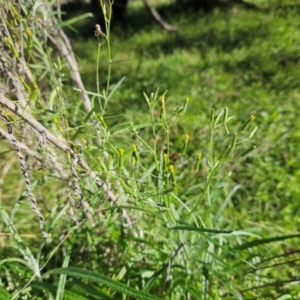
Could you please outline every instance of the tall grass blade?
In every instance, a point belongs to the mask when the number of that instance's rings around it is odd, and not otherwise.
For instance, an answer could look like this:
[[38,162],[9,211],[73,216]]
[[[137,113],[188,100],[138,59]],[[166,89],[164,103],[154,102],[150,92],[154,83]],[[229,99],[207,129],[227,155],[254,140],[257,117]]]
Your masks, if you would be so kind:
[[287,235],[270,238],[255,240],[251,242],[246,243],[233,248],[233,250],[243,250],[257,246],[274,242],[279,241],[281,241],[292,238],[299,238],[300,236],[300,234],[295,234],[293,235]]
[[80,278],[101,284],[102,284],[115,290],[138,299],[149,300],[156,300],[160,298],[141,291],[138,291],[122,283],[116,281],[105,275],[79,268],[73,267],[67,268],[60,268],[52,270],[43,275],[58,274],[64,274],[78,278]]
[[168,228],[171,230],[180,230],[193,231],[198,232],[215,233],[217,234],[222,233],[229,234],[233,232],[233,231],[213,229],[211,228],[200,228],[192,226],[173,226]]
[[66,286],[66,290],[73,293],[77,293],[79,295],[88,295],[90,299],[105,300],[111,300],[116,299],[101,288],[96,286],[93,286],[87,283],[81,282],[82,281],[72,279],[72,281],[67,283]]
[[[56,300],[63,300],[64,296],[64,290],[66,282],[66,277],[68,277],[64,274],[62,274],[59,279],[57,291],[56,296]],[[64,259],[63,263],[63,267],[67,267],[69,263],[71,255],[71,251],[69,250],[65,258]]]
[[63,21],[59,22],[56,26],[53,27],[62,27],[66,26],[68,27],[77,22],[86,18],[90,18],[94,16],[93,15],[92,13],[86,13],[82,14],[73,18],[69,19],[67,21]]

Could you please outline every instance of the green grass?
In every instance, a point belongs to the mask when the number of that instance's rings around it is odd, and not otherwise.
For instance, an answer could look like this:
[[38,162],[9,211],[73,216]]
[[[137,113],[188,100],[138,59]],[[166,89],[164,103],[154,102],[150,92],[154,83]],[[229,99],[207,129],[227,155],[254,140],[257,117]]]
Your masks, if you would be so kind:
[[[278,1],[255,10],[249,10],[236,6],[230,9],[215,9],[209,13],[177,12],[168,14],[168,9],[163,7],[160,9],[171,23],[176,24],[180,29],[179,34],[165,33],[150,20],[139,24],[141,28],[137,31],[132,30],[126,33],[115,32],[112,37],[112,47],[113,59],[125,61],[113,63],[113,81],[118,81],[122,76],[126,76],[125,80],[111,104],[108,114],[117,114],[122,111],[124,120],[130,120],[137,123],[148,120],[147,107],[141,95],[143,91],[150,92],[159,86],[161,91],[168,90],[167,103],[172,108],[179,106],[187,95],[192,99],[181,127],[174,129],[174,135],[189,133],[192,141],[191,146],[194,151],[204,151],[207,141],[207,121],[212,107],[229,107],[232,114],[236,116],[236,121],[240,122],[251,114],[255,115],[259,129],[255,137],[256,150],[242,157],[243,149],[237,150],[234,162],[229,164],[222,172],[230,175],[215,196],[221,205],[223,197],[238,185],[242,187],[233,196],[229,206],[228,217],[234,228],[243,228],[257,233],[262,237],[296,233],[299,226],[298,200],[300,191],[298,186],[299,178],[299,125],[297,121],[299,108],[299,70],[298,63],[300,58],[298,42],[299,38],[299,6],[278,6]],[[85,77],[87,86],[93,88],[93,67],[94,55],[91,49],[95,47],[95,40],[84,41],[88,46],[82,49],[82,39],[73,40],[74,48],[84,72],[91,75]],[[259,250],[262,257],[271,257],[273,252],[280,253],[282,249],[272,250],[264,247]],[[134,9],[128,15],[129,25],[138,13]],[[284,246],[286,250],[298,246],[292,241]],[[103,63],[101,73],[105,82],[105,63]],[[223,136],[218,140],[220,148],[223,144]],[[179,148],[178,142],[173,146]]]
[[[37,77],[49,82],[49,91],[45,90],[45,106],[55,112],[47,111],[49,121],[42,120],[49,131],[72,144],[77,125],[83,127],[74,140],[82,144],[82,157],[96,174],[109,183],[118,197],[113,203],[70,155],[47,145],[42,151],[33,143],[33,148],[49,162],[49,153],[54,153],[66,171],[70,172],[69,178],[62,179],[48,165],[38,169],[29,159],[33,171],[30,181],[46,220],[46,227],[53,240],[45,244],[38,229],[38,221],[27,204],[18,158],[7,143],[0,147],[2,172],[0,213],[3,220],[2,231],[12,235],[1,248],[0,265],[0,298],[5,289],[16,297],[21,288],[21,299],[104,299],[179,299],[297,299],[299,295],[299,179],[299,127],[298,123],[299,99],[299,45],[300,6],[292,1],[278,2],[254,1],[262,6],[252,10],[236,5],[204,12],[182,11],[174,5],[160,4],[157,8],[167,21],[179,27],[179,33],[168,33],[161,30],[141,6],[135,4],[129,5],[127,30],[113,29],[111,37],[112,67],[110,92],[124,76],[125,79],[110,100],[102,114],[107,129],[97,115],[87,120],[87,114],[82,110],[78,93],[72,90],[67,68],[52,67],[42,75],[35,69],[36,65],[27,65]],[[100,84],[99,89],[102,96],[107,84],[107,40],[103,39],[99,58],[97,39],[93,37],[94,29],[89,19],[76,26],[78,33],[69,33],[87,91],[97,93],[96,76],[98,70]],[[74,180],[74,166],[79,177],[79,186],[92,211],[96,226],[91,226],[88,221],[75,227],[70,218],[68,196],[73,193],[70,185]],[[40,117],[45,114],[38,105],[30,103],[28,111]],[[95,122],[103,125],[99,133],[104,142],[103,148],[98,146]],[[13,121],[14,131],[21,140],[22,126]],[[189,100],[185,113],[177,113],[175,109],[185,105],[187,96]],[[75,216],[80,219],[88,217],[83,210],[75,210]],[[36,48],[32,50],[42,67],[44,62]],[[63,78],[62,92],[57,89],[58,78]],[[256,116],[244,130],[243,126],[251,115]],[[202,160],[198,170],[197,155],[202,152]],[[258,129],[250,140],[249,134],[257,124]],[[176,166],[174,174],[168,164]],[[164,100],[159,96],[168,90]],[[33,277],[38,268],[42,274]],[[99,71],[96,66],[98,57],[100,62]],[[138,153],[131,147],[136,143]]]
[[[229,107],[232,114],[236,116],[238,122],[251,114],[255,115],[259,130],[255,137],[257,150],[247,158],[237,158],[239,162],[232,176],[234,182],[247,186],[247,198],[253,198],[261,219],[262,205],[272,209],[275,218],[279,215],[277,209],[296,202],[300,192],[296,184],[298,176],[297,168],[299,156],[297,142],[299,131],[297,119],[299,104],[299,72],[298,64],[300,57],[298,47],[299,33],[296,29],[300,26],[298,6],[269,6],[254,10],[249,10],[236,6],[230,9],[216,9],[207,14],[201,12],[167,15],[167,8],[160,8],[180,29],[178,34],[165,33],[148,18],[146,24],[140,24],[142,28],[136,32],[134,30],[124,33],[117,31],[112,35],[112,46],[113,60],[125,60],[113,64],[112,82],[117,82],[122,76],[126,78],[106,113],[113,115],[122,111],[122,119],[112,119],[113,123],[129,120],[137,123],[148,119],[147,107],[141,92],[149,93],[159,87],[161,91],[168,90],[167,103],[172,108],[179,106],[187,95],[191,98],[188,113],[184,120],[184,129],[178,128],[179,132],[190,134],[194,142],[199,148],[203,147],[201,135],[205,132],[205,121],[209,116],[212,107]],[[93,89],[95,84],[94,67],[96,42],[92,39],[85,41],[83,50],[83,42],[80,38],[73,41],[75,53],[78,55],[88,89]],[[104,83],[106,69],[104,51],[100,76]],[[128,13],[129,26],[138,13],[134,9]]]

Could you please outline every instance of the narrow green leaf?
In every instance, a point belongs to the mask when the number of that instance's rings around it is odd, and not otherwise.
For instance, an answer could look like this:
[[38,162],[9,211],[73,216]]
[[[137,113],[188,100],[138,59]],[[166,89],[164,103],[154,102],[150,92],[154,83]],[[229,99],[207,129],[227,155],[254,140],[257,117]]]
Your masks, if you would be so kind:
[[300,236],[300,234],[296,234],[292,235],[287,235],[270,238],[262,239],[255,240],[238,246],[233,248],[233,250],[242,250],[254,247],[259,245],[266,244],[278,241],[281,241],[292,238],[299,238]]
[[165,271],[168,266],[167,264],[163,264],[163,266],[156,271],[155,272],[149,280],[144,287],[144,291],[146,292],[150,290],[158,277]]
[[93,14],[91,13],[84,13],[86,14],[82,14],[70,19],[69,19],[66,21],[59,22],[59,24],[56,24],[58,25],[53,27],[60,27],[69,26],[81,20],[86,18],[93,17]]
[[[134,129],[139,129],[148,128],[146,127],[152,128],[154,126],[160,126],[160,123],[143,123],[145,124],[138,125],[134,125]],[[112,136],[118,134],[131,131],[132,130],[130,126],[119,130],[114,131],[115,128],[112,129],[112,133],[111,134]],[[128,122],[126,122],[125,124],[124,122],[124,126],[126,124],[127,126]],[[123,124],[119,124],[118,126],[119,126]]]
[[52,274],[60,274],[58,275],[64,274],[78,278],[80,278],[94,282],[102,284],[108,287],[112,288],[129,296],[136,297],[137,299],[150,300],[155,300],[160,298],[141,291],[138,291],[122,283],[116,281],[105,275],[79,268],[73,267],[67,268],[61,268],[52,270],[43,275],[45,276]]
[[[61,276],[60,274],[58,285],[56,296],[56,300],[63,300],[64,292],[66,281],[66,275],[62,274]],[[71,254],[71,250],[69,249],[68,253],[65,257],[63,263],[63,267],[68,267],[69,262],[70,260]]]
[[84,296],[84,295],[89,297],[91,299],[100,300],[110,300],[114,299],[114,297],[107,293],[101,288],[97,286],[86,283],[84,283],[78,280],[72,280],[72,282],[67,282],[66,285],[65,289],[73,293]]
[[160,155],[159,166],[159,170],[157,182],[157,198],[158,204],[162,204],[163,203],[161,195],[162,195],[163,189],[163,182],[164,174],[163,170],[164,164],[163,158],[163,154],[161,151]]
[[[43,291],[47,291],[49,292],[53,295],[55,295],[57,290],[57,286],[48,283],[36,281],[34,281],[29,285],[34,289]],[[64,300],[92,300],[75,292],[67,291],[69,290],[64,290],[63,297]]]
[[13,263],[17,263],[21,264],[25,266],[29,269],[31,269],[31,266],[26,260],[18,258],[6,258],[8,259],[4,259],[0,261],[0,265],[5,264],[3,263],[8,263],[12,262]]
[[124,77],[122,78],[120,79],[122,80],[118,80],[120,81],[116,84],[115,85],[109,94],[106,100],[107,103],[108,101],[111,97],[112,97],[115,92],[119,87],[125,79],[125,77]]
[[[117,206],[113,206],[103,209],[103,211],[111,211],[119,209],[130,209],[140,211],[147,213],[151,215],[155,215],[158,218],[162,220],[162,218],[159,218],[159,214],[153,214],[158,210],[149,210],[141,207],[135,206],[137,207],[133,206],[119,205]],[[157,195],[155,194],[154,194],[150,196]]]
[[149,99],[149,98],[145,92],[143,92],[144,97],[147,102],[148,105],[151,110],[151,103]]
[[73,90],[84,93],[88,95],[99,97],[104,99],[106,98],[102,95],[98,93],[88,91],[76,88],[73,87]]
[[172,226],[174,227],[169,227],[169,229],[174,230],[183,230],[190,231],[201,232],[214,233],[218,234],[219,233],[224,233],[229,234],[233,232],[233,231],[224,230],[220,230],[208,228],[202,228],[191,226]]

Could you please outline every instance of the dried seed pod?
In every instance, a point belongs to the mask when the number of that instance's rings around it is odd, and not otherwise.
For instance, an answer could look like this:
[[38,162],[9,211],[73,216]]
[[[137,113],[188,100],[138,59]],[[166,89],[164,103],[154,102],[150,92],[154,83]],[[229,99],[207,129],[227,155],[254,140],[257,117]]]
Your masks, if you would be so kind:
[[103,36],[103,31],[102,33],[101,28],[99,24],[97,24],[95,25],[95,29],[94,33],[95,37],[100,38],[98,37]]

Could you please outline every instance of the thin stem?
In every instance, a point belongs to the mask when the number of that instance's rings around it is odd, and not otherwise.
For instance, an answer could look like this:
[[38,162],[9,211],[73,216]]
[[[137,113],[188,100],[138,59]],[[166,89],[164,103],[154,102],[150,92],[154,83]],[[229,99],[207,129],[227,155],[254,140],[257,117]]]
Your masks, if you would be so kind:
[[214,129],[215,129],[213,124],[212,123],[211,130],[209,144],[209,161],[210,169],[212,170],[214,165],[213,158],[213,143]]
[[220,161],[218,161],[212,170],[206,183],[204,190],[201,195],[197,203],[191,211],[187,216],[191,215],[195,210],[203,199],[207,191],[210,186],[212,179],[218,169],[220,165]]
[[110,34],[110,28],[112,13],[112,1],[109,1],[109,13],[107,18],[107,13],[105,8],[105,4],[101,1],[102,8],[105,13],[104,18],[105,16],[105,22],[106,32],[105,36],[107,43],[107,49],[108,67],[107,77],[106,92],[105,96],[107,97],[108,95],[110,85],[111,73],[111,65],[112,61],[111,56]]
[[154,139],[153,147],[154,157],[156,168],[156,170],[158,170],[158,166],[157,151],[157,138],[156,140],[157,134],[155,128],[155,127],[154,123],[155,124],[153,108],[151,109],[150,110],[151,114],[152,126],[152,131]]
[[100,68],[99,64],[100,56],[101,44],[99,40],[98,42],[98,49],[97,53],[96,70],[96,77],[97,89],[97,93],[99,96],[98,95],[99,101],[99,108],[101,112],[102,113],[103,113],[102,104],[101,105],[100,91],[100,87],[99,74]]

